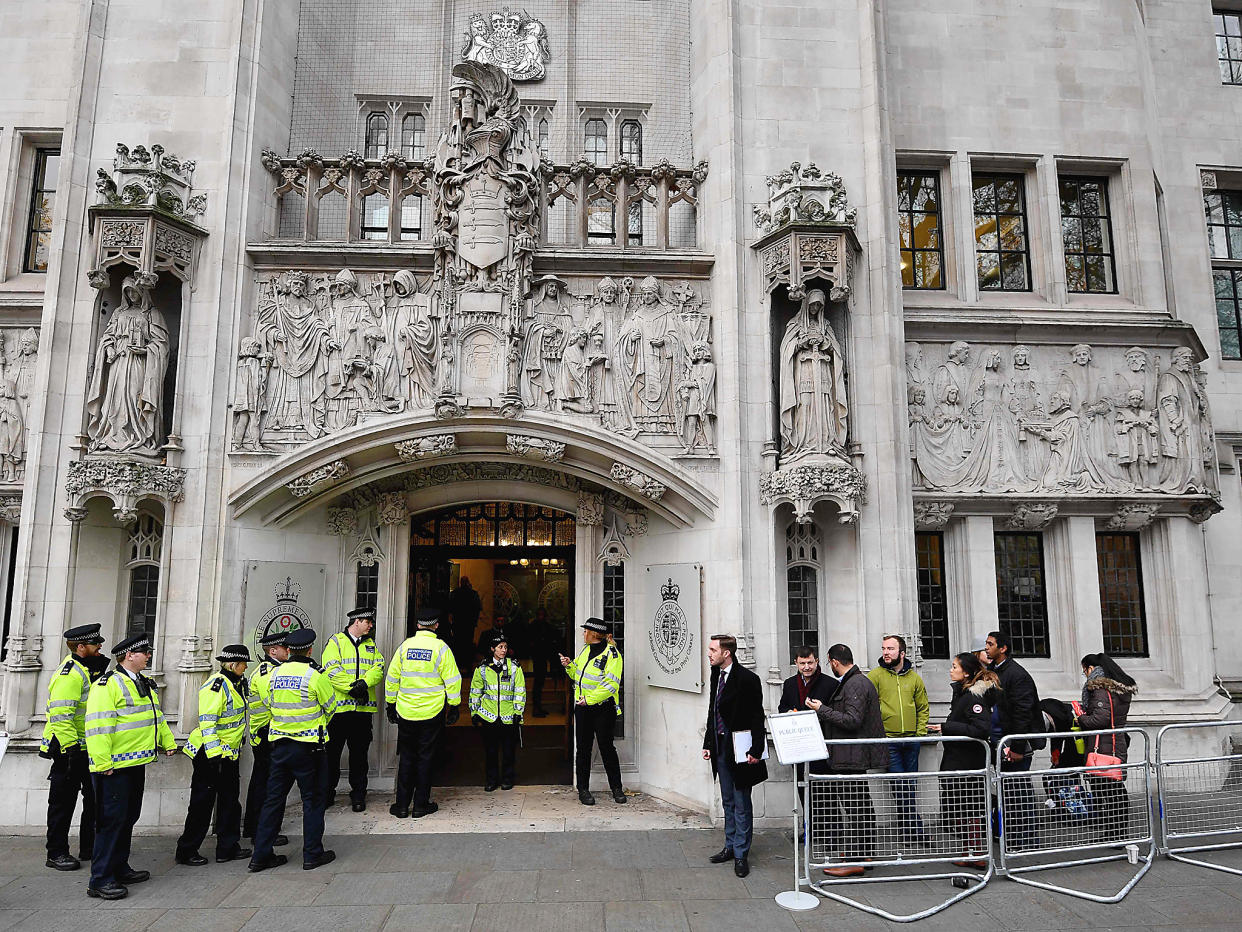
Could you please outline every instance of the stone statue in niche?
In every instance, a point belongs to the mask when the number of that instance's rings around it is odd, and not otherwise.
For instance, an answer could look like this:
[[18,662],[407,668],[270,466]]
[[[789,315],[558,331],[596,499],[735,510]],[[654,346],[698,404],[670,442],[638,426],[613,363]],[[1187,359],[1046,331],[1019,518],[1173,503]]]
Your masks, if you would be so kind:
[[562,358],[572,323],[572,319],[564,302],[566,283],[556,275],[544,275],[535,284],[542,287],[542,294],[533,304],[530,321],[527,325],[524,337],[524,356],[521,377],[522,400],[529,407],[544,410],[552,410],[560,375]]
[[157,457],[163,442],[163,388],[170,357],[169,332],[162,313],[153,305],[149,283],[134,274],[125,278],[121,286],[122,302],[110,316],[96,350],[93,373],[87,400],[87,449],[93,453],[129,453]]
[[640,431],[670,433],[673,429],[673,382],[684,352],[684,343],[678,329],[678,320],[662,294],[660,284],[654,277],[648,276],[639,284],[637,293],[621,326],[614,349],[613,358],[619,381],[621,407],[628,409],[622,420],[632,420],[633,426],[628,432],[636,436]]
[[439,388],[436,377],[441,345],[436,320],[432,317],[430,297],[420,294],[414,274],[404,269],[393,275],[392,290],[395,298],[392,319],[398,371],[402,382],[397,384],[396,400],[408,398],[411,407],[419,409],[433,407]]
[[21,332],[18,341],[18,355],[8,376],[14,384],[17,397],[21,406],[24,425],[29,423],[30,402],[34,391],[39,345],[39,332],[32,327]]
[[678,386],[679,403],[680,434],[684,452],[691,455],[699,450],[709,454],[715,454],[715,394],[716,366],[712,360],[711,349],[707,341],[699,340],[692,344],[686,373]]
[[340,349],[309,291],[309,277],[302,271],[287,272],[274,282],[272,298],[259,306],[255,330],[264,351],[273,355],[274,369],[269,385],[269,418],[266,426],[268,430],[303,433],[307,439],[316,439],[324,433],[327,413],[327,391],[330,354]]
[[843,454],[848,430],[845,388],[845,365],[840,345],[826,317],[827,300],[823,290],[813,289],[806,293],[800,309],[787,326],[779,347],[780,413],[781,452],[789,460],[810,453]]
[[20,403],[17,397],[14,383],[3,377],[0,381],[0,482],[12,483],[20,480],[24,473],[25,427]]
[[236,378],[233,399],[233,448],[239,450],[261,451],[261,420],[266,411],[266,395],[268,376],[272,360],[270,356],[264,353],[260,341],[255,337],[246,337],[242,339],[238,356]]

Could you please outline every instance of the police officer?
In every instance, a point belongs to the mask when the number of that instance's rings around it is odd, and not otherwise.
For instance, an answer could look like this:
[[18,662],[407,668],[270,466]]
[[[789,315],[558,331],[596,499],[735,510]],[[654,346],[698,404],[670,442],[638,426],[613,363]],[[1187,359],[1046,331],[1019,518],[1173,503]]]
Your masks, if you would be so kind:
[[[259,640],[266,656],[250,679],[248,695],[249,728],[253,759],[243,823],[243,837],[254,840],[259,817],[265,800],[270,771],[271,747],[268,734],[271,712],[260,699],[257,688],[260,681],[266,681],[280,664],[289,657],[289,651],[285,643],[287,632],[276,630],[265,635]],[[279,846],[288,845],[288,837],[278,833],[273,844]]]
[[208,678],[198,691],[198,723],[183,749],[193,762],[189,804],[183,832],[177,843],[175,859],[178,864],[201,867],[209,862],[198,850],[210,830],[213,807],[216,812],[216,861],[221,863],[251,856],[252,850],[240,846],[241,816],[239,758],[247,723],[247,683],[244,677],[251,656],[245,645],[227,645],[216,658],[222,669]]
[[89,861],[95,838],[95,797],[85,740],[85,711],[92,678],[87,659],[97,657],[104,640],[100,635],[100,624],[90,624],[69,629],[64,635],[69,652],[50,682],[45,725],[39,755],[50,760],[46,867],[67,871],[80,869],[80,859],[70,856],[68,835],[78,795],[83,798],[79,845],[80,858]]
[[398,726],[398,747],[399,763],[396,784],[396,801],[389,811],[395,816],[421,818],[438,810],[438,805],[430,800],[432,767],[437,745],[445,726],[454,724],[459,717],[461,698],[461,677],[452,652],[435,634],[441,615],[437,609],[421,610],[417,616],[418,631],[400,645],[389,665],[385,682],[387,720]]
[[607,625],[602,619],[591,617],[582,626],[584,633],[584,647],[574,661],[561,653],[560,660],[574,686],[574,726],[577,744],[576,771],[580,803],[590,806],[596,804],[589,787],[593,742],[597,742],[614,801],[620,804],[627,802],[622,785],[618,756],[614,746],[615,722],[620,713],[618,700],[623,665],[621,656],[614,643],[607,639]]
[[494,792],[499,784],[502,790],[511,790],[516,781],[515,758],[526,698],[524,675],[520,666],[507,658],[508,644],[503,634],[493,637],[490,647],[491,658],[480,664],[473,674],[470,691],[469,707],[472,723],[481,728],[485,751],[485,791]]
[[375,688],[384,677],[384,658],[373,639],[376,611],[369,608],[357,608],[348,613],[349,623],[345,630],[334,634],[324,646],[321,663],[336,692],[336,709],[329,726],[325,796],[325,807],[333,806],[340,773],[341,754],[347,743],[349,750],[349,777],[352,812],[365,812],[368,774],[368,754],[373,735],[373,718],[377,708]]
[[270,775],[267,794],[256,833],[254,851],[248,870],[254,872],[286,864],[287,856],[273,854],[272,847],[282,822],[286,797],[295,780],[298,785],[303,807],[303,870],[311,870],[335,861],[335,852],[323,849],[324,811],[322,790],[325,777],[327,731],[335,704],[335,694],[330,681],[310,656],[315,634],[311,629],[301,628],[290,633],[285,641],[291,655],[268,679],[255,685],[261,700],[271,713],[268,737],[272,744]]
[[124,639],[113,648],[117,668],[103,675],[91,688],[87,701],[85,737],[99,810],[91,873],[87,891],[89,897],[113,900],[128,896],[127,885],[148,881],[150,872],[134,870],[129,863],[133,827],[140,817],[146,766],[156,758],[158,748],[170,756],[176,753],[177,745],[162,713],[155,682],[142,674],[150,662],[152,647],[145,634]]

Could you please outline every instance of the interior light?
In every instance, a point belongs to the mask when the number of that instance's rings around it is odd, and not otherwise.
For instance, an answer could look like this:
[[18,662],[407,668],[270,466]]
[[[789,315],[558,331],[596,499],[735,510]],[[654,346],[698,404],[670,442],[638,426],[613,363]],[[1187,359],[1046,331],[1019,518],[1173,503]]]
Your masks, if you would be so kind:
[[521,566],[525,566],[529,565],[529,560],[526,558],[520,558],[519,562]]
[[509,565],[514,566],[518,565],[519,561],[516,559],[512,559],[509,561]]
[[544,557],[541,561],[541,565],[545,566],[549,565],[549,559]]

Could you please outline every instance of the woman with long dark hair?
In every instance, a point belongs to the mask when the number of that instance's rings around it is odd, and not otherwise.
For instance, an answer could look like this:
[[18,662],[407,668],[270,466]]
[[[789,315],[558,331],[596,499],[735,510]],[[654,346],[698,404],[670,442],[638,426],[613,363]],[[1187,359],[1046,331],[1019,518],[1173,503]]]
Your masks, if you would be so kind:
[[[1126,725],[1131,701],[1137,690],[1136,681],[1129,675],[1106,653],[1084,655],[1081,662],[1085,679],[1082,698],[1083,713],[1076,718],[1079,728],[1085,731],[1122,728]],[[1129,823],[1129,802],[1122,770],[1122,780],[1099,774],[1087,773],[1088,785],[1092,795],[1091,818],[1104,840],[1115,840],[1127,835]],[[1086,750],[1118,758],[1123,763],[1127,762],[1128,736],[1123,733],[1090,737],[1085,740]]]
[[[996,674],[986,669],[974,653],[966,652],[954,656],[950,671],[953,690],[951,709],[943,725],[931,725],[928,732],[975,738],[986,742],[990,736],[993,708],[1000,699],[1000,686]],[[984,807],[983,776],[947,775],[940,778],[941,820],[942,829],[962,839],[970,859],[954,863],[960,866],[984,868],[987,862],[977,859],[985,856],[988,842],[981,813]],[[986,766],[988,754],[986,744],[945,742],[940,768],[941,772],[981,770]]]

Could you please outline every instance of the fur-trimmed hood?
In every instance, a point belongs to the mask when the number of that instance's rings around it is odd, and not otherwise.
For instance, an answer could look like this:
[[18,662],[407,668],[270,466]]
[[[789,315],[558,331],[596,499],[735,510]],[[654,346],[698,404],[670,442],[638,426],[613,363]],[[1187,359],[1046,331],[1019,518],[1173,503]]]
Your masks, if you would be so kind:
[[995,673],[985,669],[969,688],[968,691],[972,694],[979,697],[983,697],[991,690],[1001,691],[999,680]]
[[1118,696],[1134,696],[1137,692],[1137,685],[1128,685],[1104,676],[1097,676],[1088,680],[1085,685],[1086,692],[1100,689],[1104,690]]

